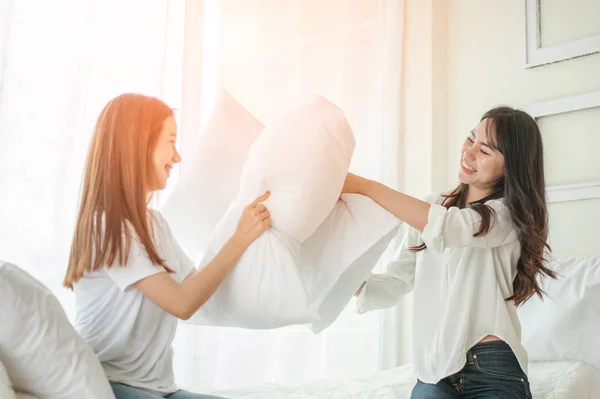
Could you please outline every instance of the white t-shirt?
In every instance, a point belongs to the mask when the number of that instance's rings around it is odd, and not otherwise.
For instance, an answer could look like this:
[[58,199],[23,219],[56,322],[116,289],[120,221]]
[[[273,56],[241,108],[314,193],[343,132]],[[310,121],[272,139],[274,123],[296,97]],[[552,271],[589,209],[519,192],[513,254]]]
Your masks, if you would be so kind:
[[[487,335],[494,335],[505,341],[513,350],[523,370],[527,373],[527,354],[521,343],[521,329],[514,301],[504,301],[513,294],[513,284],[521,251],[517,233],[512,223],[509,212],[502,200],[492,200],[485,203],[496,212],[490,231],[482,237],[472,237],[480,228],[481,216],[472,209],[446,208],[435,202],[440,196],[433,196],[426,200],[432,204],[428,216],[428,222],[422,233],[410,227],[393,261],[388,266],[386,274],[375,274],[368,279],[357,301],[358,313],[395,305],[403,295],[414,289],[413,306],[413,365],[417,378],[426,383],[435,383],[461,370],[465,365],[467,351]],[[414,252],[407,249],[424,243],[428,246],[424,251]]]
[[[141,388],[160,395],[165,395],[178,390],[174,380],[172,342],[175,334],[178,321],[176,317],[163,310],[142,294],[133,284],[142,279],[160,272],[166,272],[163,267],[152,265],[143,246],[135,237],[132,241],[127,265],[123,266],[116,263],[110,268],[104,268],[92,273],[86,272],[81,280],[74,285],[76,312],[76,328],[82,337],[97,355],[110,381],[123,383],[132,386]],[[156,211],[150,211],[153,222],[154,242],[159,255],[175,273],[170,275],[179,283],[194,270],[193,264],[176,242],[165,219]]]

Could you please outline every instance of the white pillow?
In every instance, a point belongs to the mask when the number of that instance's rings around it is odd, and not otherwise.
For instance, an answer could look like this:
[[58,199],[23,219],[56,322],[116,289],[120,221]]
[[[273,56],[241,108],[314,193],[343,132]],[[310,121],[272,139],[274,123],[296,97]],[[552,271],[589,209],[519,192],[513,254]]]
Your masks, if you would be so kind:
[[195,153],[182,160],[179,180],[161,208],[161,212],[167,220],[178,242],[187,253],[193,257],[204,251],[213,230],[225,213],[228,206],[236,197],[239,191],[240,175],[250,147],[265,127],[227,92],[222,91],[213,113],[202,134]]
[[518,311],[522,327],[522,341],[531,361],[582,360],[600,369],[600,257],[583,256],[555,259],[549,267],[559,274],[557,281],[546,277],[541,279],[541,286],[547,294],[541,301],[538,296],[533,297],[520,307]]
[[2,361],[0,361],[0,399],[15,399],[15,393],[12,388],[12,385]]
[[353,296],[356,290],[368,276],[391,241],[396,235],[401,222],[392,214],[367,197],[354,194],[344,194],[341,201],[337,203],[333,211],[312,236],[302,245],[299,266],[300,275],[312,305],[318,309],[319,319],[308,327],[317,334],[328,327],[340,314]]
[[100,363],[95,355],[73,328],[56,297],[40,282],[18,267],[11,264],[0,262],[0,355],[15,390],[27,392],[44,399],[70,399],[88,398],[108,399],[115,397]]
[[240,205],[246,205],[268,189],[273,193],[268,201],[274,229],[283,233],[300,244],[311,235],[330,213],[337,202],[347,174],[355,145],[353,133],[341,109],[321,96],[316,96],[314,100],[293,110],[276,126],[265,130],[252,146],[242,172],[240,190],[236,202]]
[[202,265],[211,260],[234,231],[243,207],[267,190],[271,190],[271,196],[265,203],[271,213],[273,228],[265,233],[248,248],[238,263],[209,301],[194,315],[193,322],[250,328],[273,328],[287,325],[317,321],[319,317],[316,308],[312,306],[298,273],[301,244],[311,236],[332,211],[338,200],[350,163],[355,143],[353,134],[342,111],[322,97],[317,97],[311,103],[297,108],[288,114],[279,125],[265,129],[252,146],[242,173],[240,192],[215,230]]

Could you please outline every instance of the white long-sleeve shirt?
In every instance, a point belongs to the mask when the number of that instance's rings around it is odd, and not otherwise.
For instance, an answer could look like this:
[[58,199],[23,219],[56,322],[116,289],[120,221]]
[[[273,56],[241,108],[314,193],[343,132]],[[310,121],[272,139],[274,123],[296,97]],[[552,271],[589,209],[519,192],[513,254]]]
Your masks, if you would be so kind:
[[[517,232],[512,223],[509,212],[502,200],[492,200],[485,203],[495,211],[490,231],[482,237],[473,237],[481,225],[481,216],[473,209],[446,208],[440,205],[439,196],[432,196],[426,199],[432,204],[428,216],[428,221],[422,233],[410,227],[385,274],[375,274],[368,279],[357,300],[357,313],[394,306],[404,294],[414,290],[413,305],[413,365],[417,378],[426,383],[436,383],[442,379],[459,371],[465,366],[467,351],[487,335],[494,335],[505,341],[513,350],[523,370],[527,373],[527,354],[521,343],[521,329],[514,301],[504,301],[513,294],[513,282],[516,275],[520,249]],[[424,250],[415,253],[407,248],[419,246],[423,243],[428,247]]]

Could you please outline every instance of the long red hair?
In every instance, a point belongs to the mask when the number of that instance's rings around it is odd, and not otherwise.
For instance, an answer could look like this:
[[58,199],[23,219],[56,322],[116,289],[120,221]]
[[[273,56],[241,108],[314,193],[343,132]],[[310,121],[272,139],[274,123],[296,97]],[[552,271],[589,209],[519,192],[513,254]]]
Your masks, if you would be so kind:
[[148,182],[153,178],[152,155],[165,120],[174,115],[172,109],[159,99],[139,94],[128,93],[116,97],[105,106],[97,121],[87,156],[81,198],[67,271],[63,283],[69,290],[81,278],[86,270],[94,271],[104,266],[111,267],[116,261],[123,266],[127,263],[133,236],[140,241],[152,263],[168,268],[158,254],[152,238],[152,230],[148,215]]

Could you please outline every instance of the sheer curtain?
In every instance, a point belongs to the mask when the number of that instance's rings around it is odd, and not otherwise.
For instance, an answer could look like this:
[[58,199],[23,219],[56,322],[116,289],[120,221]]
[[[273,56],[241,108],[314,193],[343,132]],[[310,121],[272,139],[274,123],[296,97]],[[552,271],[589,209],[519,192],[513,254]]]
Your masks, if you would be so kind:
[[[202,20],[204,28],[198,45],[185,47],[202,55],[185,54],[191,58],[202,58],[202,81],[200,93],[190,100],[200,112],[200,124],[206,121],[219,88],[226,89],[262,121],[267,125],[307,95],[313,93],[322,94],[344,110],[356,136],[357,144],[351,170],[396,187],[399,159],[403,26],[403,2],[391,0],[285,0],[205,0]],[[353,313],[354,302],[350,305],[333,325],[321,334],[315,335],[302,326],[263,331],[181,325],[176,341],[176,375],[180,384],[192,389],[226,388],[261,382],[295,384],[322,377],[331,378],[361,377],[396,364],[393,312],[374,312],[360,316]],[[182,141],[191,146],[198,134],[196,130],[182,129]],[[191,109],[183,102],[184,118],[190,117]],[[185,168],[185,156],[181,166]]]
[[161,97],[174,107],[180,107],[184,3],[179,1],[166,2],[162,0],[52,0],[0,0],[0,258],[18,264],[43,282],[59,297],[69,316],[73,317],[73,295],[61,287],[66,265],[78,203],[83,166],[94,123],[102,108],[109,99],[124,92],[134,91]]
[[[184,169],[186,152],[194,145],[220,87],[227,89],[266,124],[284,112],[305,94],[318,92],[344,109],[358,140],[351,170],[396,187],[399,158],[402,57],[404,2],[397,0],[187,0],[54,0],[0,0],[0,259],[17,263],[47,285],[61,300],[69,317],[73,317],[72,294],[61,287],[78,203],[82,169],[93,125],[104,104],[113,96],[131,91],[158,96],[178,110]],[[229,387],[259,382],[299,383],[320,377],[360,377],[395,364],[395,342],[392,313],[385,312],[356,316],[352,304],[329,329],[317,336],[297,326],[270,331],[254,331],[181,325],[175,344],[177,381],[185,387],[200,390]]]

